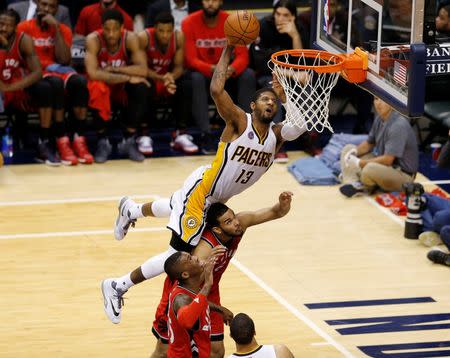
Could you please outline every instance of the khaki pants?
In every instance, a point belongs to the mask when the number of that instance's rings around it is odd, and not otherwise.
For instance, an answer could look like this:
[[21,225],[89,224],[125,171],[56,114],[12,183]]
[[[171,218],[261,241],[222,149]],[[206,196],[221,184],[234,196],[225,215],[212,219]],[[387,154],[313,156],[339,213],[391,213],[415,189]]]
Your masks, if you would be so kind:
[[[414,176],[404,173],[400,169],[377,163],[369,163],[363,168],[350,168],[346,166],[343,157],[352,149],[357,147],[353,144],[349,144],[344,147],[341,153],[341,164],[342,182],[345,184],[360,181],[361,183],[369,188],[374,188],[379,187],[386,191],[401,191],[403,183],[414,182]],[[375,156],[371,153],[360,157],[363,159],[373,158]]]

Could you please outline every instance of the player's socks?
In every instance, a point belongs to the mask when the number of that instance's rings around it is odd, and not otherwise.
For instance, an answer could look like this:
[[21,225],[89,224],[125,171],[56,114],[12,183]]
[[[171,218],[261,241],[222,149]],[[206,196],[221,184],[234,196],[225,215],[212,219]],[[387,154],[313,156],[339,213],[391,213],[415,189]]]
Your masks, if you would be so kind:
[[142,210],[142,204],[133,203],[135,204],[133,206],[132,204],[128,210],[129,212],[129,218],[132,219],[139,219],[145,216],[143,215]]
[[134,285],[135,284],[131,281],[130,274],[131,273],[126,274],[126,275],[116,279],[116,288],[118,288],[123,291],[127,291],[128,289]]

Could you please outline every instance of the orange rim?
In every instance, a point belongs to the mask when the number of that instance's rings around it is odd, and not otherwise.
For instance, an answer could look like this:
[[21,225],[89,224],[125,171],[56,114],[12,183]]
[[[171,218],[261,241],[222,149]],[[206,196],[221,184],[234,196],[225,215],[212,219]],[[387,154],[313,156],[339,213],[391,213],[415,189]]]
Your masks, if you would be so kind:
[[[332,73],[342,71],[344,67],[345,57],[344,55],[337,54],[333,54],[325,51],[315,50],[291,49],[293,50],[285,50],[279,51],[271,55],[271,61],[276,64],[283,67],[288,68],[292,68],[300,70],[306,70],[310,69],[320,73]],[[317,58],[319,54],[321,59],[327,61],[334,61],[334,64],[322,65],[300,65],[283,62],[277,59],[278,57],[284,55],[290,55],[296,57]]]

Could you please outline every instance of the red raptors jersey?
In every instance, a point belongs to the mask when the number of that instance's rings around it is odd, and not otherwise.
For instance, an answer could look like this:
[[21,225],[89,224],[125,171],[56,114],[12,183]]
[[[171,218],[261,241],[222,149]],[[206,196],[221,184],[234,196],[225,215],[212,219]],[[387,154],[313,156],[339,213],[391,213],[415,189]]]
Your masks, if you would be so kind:
[[11,46],[8,50],[4,49],[0,50],[0,70],[1,68],[0,78],[3,82],[7,83],[11,83],[22,78],[23,75],[26,68],[26,65],[22,56],[20,52],[20,44],[24,34],[23,32],[17,32],[14,41]]
[[116,52],[112,53],[108,51],[106,43],[103,37],[103,30],[96,31],[98,37],[100,41],[100,50],[97,55],[98,64],[102,69],[109,66],[114,67],[121,67],[125,66],[129,64],[129,58],[126,47],[126,40],[128,31],[123,31],[121,36],[119,48]]
[[156,42],[155,32],[154,28],[149,28],[145,30],[148,38],[148,44],[146,50],[148,61],[148,67],[153,70],[158,74],[163,75],[171,70],[173,62],[174,57],[176,52],[176,31],[173,32],[170,42],[167,49],[165,53],[162,53],[160,49],[158,49]]
[[169,345],[167,355],[168,358],[185,358],[189,357],[208,358],[210,357],[210,332],[211,330],[209,312],[209,307],[201,314],[198,320],[191,329],[186,330],[179,324],[173,308],[174,300],[177,295],[184,294],[195,300],[196,293],[178,285],[173,288],[173,289],[169,297],[168,320],[169,336]]
[[216,304],[220,304],[219,283],[222,276],[228,266],[230,261],[234,255],[236,251],[241,240],[242,236],[235,237],[224,245],[220,240],[211,230],[206,228],[203,233],[201,239],[207,242],[213,248],[220,245],[226,247],[227,251],[217,259],[214,267],[213,278],[213,284],[211,288],[210,292],[208,296],[208,300]]
[[[50,26],[44,29],[39,26],[36,19],[30,19],[22,22],[17,26],[17,30],[25,32],[32,37],[34,43],[35,49],[41,63],[42,69],[44,70],[51,64],[56,63],[55,48],[56,29],[54,27]],[[63,24],[59,24],[59,29],[67,46],[71,49],[72,43],[72,33],[69,27]]]

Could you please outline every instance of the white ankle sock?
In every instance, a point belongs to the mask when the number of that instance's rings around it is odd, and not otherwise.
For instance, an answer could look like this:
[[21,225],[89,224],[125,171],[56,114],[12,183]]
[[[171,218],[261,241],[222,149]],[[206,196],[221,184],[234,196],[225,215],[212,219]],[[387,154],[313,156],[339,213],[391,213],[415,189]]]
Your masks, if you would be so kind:
[[144,264],[141,265],[141,270],[143,275],[146,279],[150,279],[154,277],[159,275],[164,272],[164,264],[167,258],[177,251],[173,248],[169,246],[168,250],[147,260]]
[[116,288],[118,288],[122,290],[122,291],[126,291],[127,290],[135,284],[131,281],[131,280],[130,276],[131,272],[124,276],[117,279],[116,280],[117,284]]
[[161,198],[163,199],[158,199],[153,202],[151,208],[153,213],[155,217],[169,217],[171,213],[170,203],[170,199],[166,198]]
[[144,216],[142,212],[142,204],[136,204],[129,208],[130,216],[131,219],[136,219],[143,218]]

